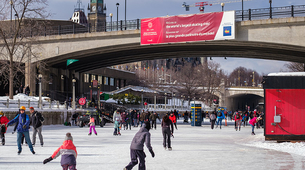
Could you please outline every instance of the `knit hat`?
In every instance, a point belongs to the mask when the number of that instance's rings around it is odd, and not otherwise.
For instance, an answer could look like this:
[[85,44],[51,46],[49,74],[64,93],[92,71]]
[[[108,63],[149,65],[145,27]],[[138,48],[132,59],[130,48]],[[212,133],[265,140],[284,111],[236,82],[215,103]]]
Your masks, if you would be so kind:
[[4,114],[3,111],[0,111],[0,116],[1,118]]
[[33,110],[34,110],[34,107],[31,107],[28,109]]
[[73,141],[73,136],[72,138],[71,133],[66,133],[66,135],[65,140],[69,140]]

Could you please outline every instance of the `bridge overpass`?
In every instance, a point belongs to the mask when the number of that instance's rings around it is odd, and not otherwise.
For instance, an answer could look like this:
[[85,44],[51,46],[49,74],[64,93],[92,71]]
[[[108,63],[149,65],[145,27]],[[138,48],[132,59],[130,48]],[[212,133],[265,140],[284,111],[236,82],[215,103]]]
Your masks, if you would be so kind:
[[236,39],[224,41],[212,41],[185,43],[150,45],[140,46],[140,30],[132,30],[108,32],[103,32],[63,35],[40,37],[39,40],[41,46],[44,50],[40,53],[49,66],[57,68],[64,68],[66,60],[73,58],[81,61],[68,68],[77,72],[85,72],[93,69],[120,64],[138,61],[160,59],[177,57],[196,56],[202,57],[206,56],[210,57],[236,57],[266,59],[299,62],[305,62],[305,42],[302,37],[305,37],[305,17],[293,17],[291,18],[283,18],[262,20],[246,21],[237,22],[236,27]]
[[[83,73],[103,67],[145,60],[149,60],[182,57],[205,57],[236,57],[266,59],[287,61],[300,62],[305,62],[305,42],[302,37],[305,37],[305,17],[293,17],[289,18],[284,18],[260,20],[248,21],[238,21],[236,24],[236,40],[213,41],[185,43],[150,45],[140,46],[140,30],[131,30],[107,32],[100,32],[76,34],[57,35],[42,37],[38,37],[39,49],[44,49],[38,51],[50,68],[50,72],[57,76],[56,80],[53,76],[53,81],[58,81],[57,85],[61,82],[60,75],[66,75],[70,80],[73,73],[78,81],[82,81]],[[26,66],[25,84],[29,84],[31,89],[35,90],[34,66],[30,67],[30,63],[36,61],[30,61]],[[65,71],[67,59],[78,59],[79,62],[74,63],[67,68],[69,72]],[[46,83],[43,87],[47,87]]]

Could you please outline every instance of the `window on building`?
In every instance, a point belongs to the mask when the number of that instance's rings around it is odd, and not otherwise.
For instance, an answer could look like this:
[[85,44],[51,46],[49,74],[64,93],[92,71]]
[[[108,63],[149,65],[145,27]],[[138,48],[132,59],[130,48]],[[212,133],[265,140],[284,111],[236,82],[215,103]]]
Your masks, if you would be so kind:
[[108,82],[108,77],[104,77],[104,85],[109,85]]
[[102,76],[98,76],[98,82],[99,84],[103,84],[103,81]]
[[110,86],[114,86],[114,78],[110,78]]
[[84,81],[85,83],[89,83],[89,74],[84,74]]
[[91,80],[96,80],[96,75],[91,75]]

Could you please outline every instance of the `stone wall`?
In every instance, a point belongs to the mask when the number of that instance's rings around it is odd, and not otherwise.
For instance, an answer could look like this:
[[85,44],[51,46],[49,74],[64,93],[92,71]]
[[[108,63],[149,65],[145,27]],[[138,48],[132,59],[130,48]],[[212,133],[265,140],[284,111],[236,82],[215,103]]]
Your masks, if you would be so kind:
[[[42,112],[41,112],[45,120],[43,123],[43,125],[53,125],[64,124],[65,121],[69,121],[70,116],[71,118],[72,112],[62,111],[44,111]],[[4,112],[5,116],[7,116],[8,119],[11,120],[15,117],[17,112],[10,111],[12,112]],[[26,114],[30,116],[30,112],[26,112]]]

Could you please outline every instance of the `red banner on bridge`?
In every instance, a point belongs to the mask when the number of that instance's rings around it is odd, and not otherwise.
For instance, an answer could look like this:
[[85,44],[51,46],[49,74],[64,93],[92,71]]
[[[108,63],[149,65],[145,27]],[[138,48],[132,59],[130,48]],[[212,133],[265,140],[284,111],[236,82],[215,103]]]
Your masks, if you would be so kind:
[[216,40],[235,39],[235,11],[229,11],[227,12],[221,12],[200,14],[184,15],[166,17],[150,18],[141,20],[141,45],[150,44],[169,43],[182,42],[199,41],[212,40]]

